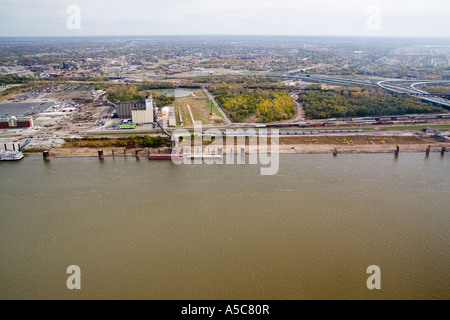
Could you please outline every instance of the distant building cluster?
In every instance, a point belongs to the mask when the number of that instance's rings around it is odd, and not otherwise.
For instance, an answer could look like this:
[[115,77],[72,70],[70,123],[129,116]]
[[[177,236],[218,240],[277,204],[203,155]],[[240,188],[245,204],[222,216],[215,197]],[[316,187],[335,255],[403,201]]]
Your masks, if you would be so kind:
[[21,128],[28,128],[33,127],[33,119],[30,117],[18,117],[13,116],[9,117],[1,117],[0,120],[0,129]]

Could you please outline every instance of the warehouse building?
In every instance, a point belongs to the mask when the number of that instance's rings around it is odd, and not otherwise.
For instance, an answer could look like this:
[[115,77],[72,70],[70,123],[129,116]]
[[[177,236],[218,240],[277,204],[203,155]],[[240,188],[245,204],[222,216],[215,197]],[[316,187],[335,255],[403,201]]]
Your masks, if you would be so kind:
[[33,127],[33,119],[30,117],[17,117],[14,116],[10,117],[1,117],[0,120],[0,129],[21,128],[28,128]]

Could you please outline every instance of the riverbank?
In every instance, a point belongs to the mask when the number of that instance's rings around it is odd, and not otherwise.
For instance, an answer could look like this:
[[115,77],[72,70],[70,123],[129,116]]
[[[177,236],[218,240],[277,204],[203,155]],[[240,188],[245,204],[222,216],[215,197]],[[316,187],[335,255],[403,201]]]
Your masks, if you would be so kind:
[[[323,144],[302,144],[280,145],[278,153],[283,154],[324,154],[333,153],[336,149],[339,154],[363,154],[386,153],[393,153],[399,145],[400,152],[415,153],[425,152],[430,145],[431,147],[430,153],[440,153],[443,147],[450,151],[450,143],[427,143],[419,144],[403,144],[374,145],[370,144],[362,145],[345,145]],[[136,157],[137,150],[139,157],[146,157],[150,154],[166,154],[170,152],[167,148],[133,149],[107,148],[103,150],[104,157],[132,157]],[[98,149],[90,148],[58,148],[56,149],[51,149],[50,153],[52,157],[61,158],[96,157],[98,157]],[[238,146],[233,150],[225,148],[223,152],[225,154],[232,152],[236,154],[240,154],[241,150],[245,146]],[[250,148],[246,145],[245,150],[246,154],[253,154],[257,152],[257,148]]]

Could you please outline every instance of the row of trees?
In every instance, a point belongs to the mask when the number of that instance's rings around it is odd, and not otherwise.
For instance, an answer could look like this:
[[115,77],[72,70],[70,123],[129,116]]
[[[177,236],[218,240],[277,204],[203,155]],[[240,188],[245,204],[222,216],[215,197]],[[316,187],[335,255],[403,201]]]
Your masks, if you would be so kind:
[[246,75],[242,76],[231,76],[209,77],[198,77],[191,79],[195,82],[199,83],[222,84],[239,84],[245,87],[250,86],[273,87],[277,87],[281,86],[279,82],[279,79],[265,76],[255,75]]
[[64,147],[69,148],[120,148],[124,147],[129,148],[156,148],[166,146],[170,146],[170,141],[167,137],[153,136],[137,136],[135,137],[105,138],[95,138],[89,137],[78,139],[73,138],[71,139],[65,139],[66,145],[65,143]]
[[225,85],[223,84],[217,84],[209,87],[209,90],[216,96],[216,100],[229,115],[232,120],[236,122],[250,121],[267,123],[268,122],[284,120],[294,117],[296,109],[293,99],[289,96],[289,92],[285,90],[257,89],[247,89],[236,84]]
[[307,118],[312,119],[323,119],[341,117],[359,117],[389,115],[415,114],[428,113],[443,112],[443,108],[435,107],[430,103],[426,103],[414,97],[405,97],[397,96],[379,89],[353,88],[318,90],[317,86],[309,86],[299,96],[299,102],[303,104]]
[[442,85],[440,86],[427,86],[426,85],[425,90],[432,94],[439,96],[446,99],[450,99],[450,85]]
[[152,81],[144,80],[139,86],[140,90],[162,89],[175,89],[176,87],[174,83],[169,81]]
[[0,83],[1,85],[14,84],[22,84],[27,82],[31,80],[30,78],[25,77],[21,77],[14,75],[8,74],[10,75],[0,75]]
[[108,92],[109,94],[108,99],[113,102],[120,101],[144,101],[148,95],[152,95],[158,107],[167,106],[175,101],[175,96],[169,96],[153,91],[147,90],[148,86],[144,84],[141,85],[131,84],[129,85],[115,85],[108,88]]

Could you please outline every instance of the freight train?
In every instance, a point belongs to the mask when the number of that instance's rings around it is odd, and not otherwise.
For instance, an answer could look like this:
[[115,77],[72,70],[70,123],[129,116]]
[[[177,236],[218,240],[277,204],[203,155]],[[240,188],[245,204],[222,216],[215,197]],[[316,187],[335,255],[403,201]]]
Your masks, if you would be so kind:
[[313,128],[316,127],[334,127],[357,126],[386,125],[402,125],[425,124],[430,120],[450,119],[450,114],[433,114],[431,115],[413,115],[391,116],[378,116],[372,117],[350,118],[342,118],[338,119],[334,118],[325,120],[320,120],[292,123],[279,123],[275,124],[259,125],[267,128],[288,127]]

